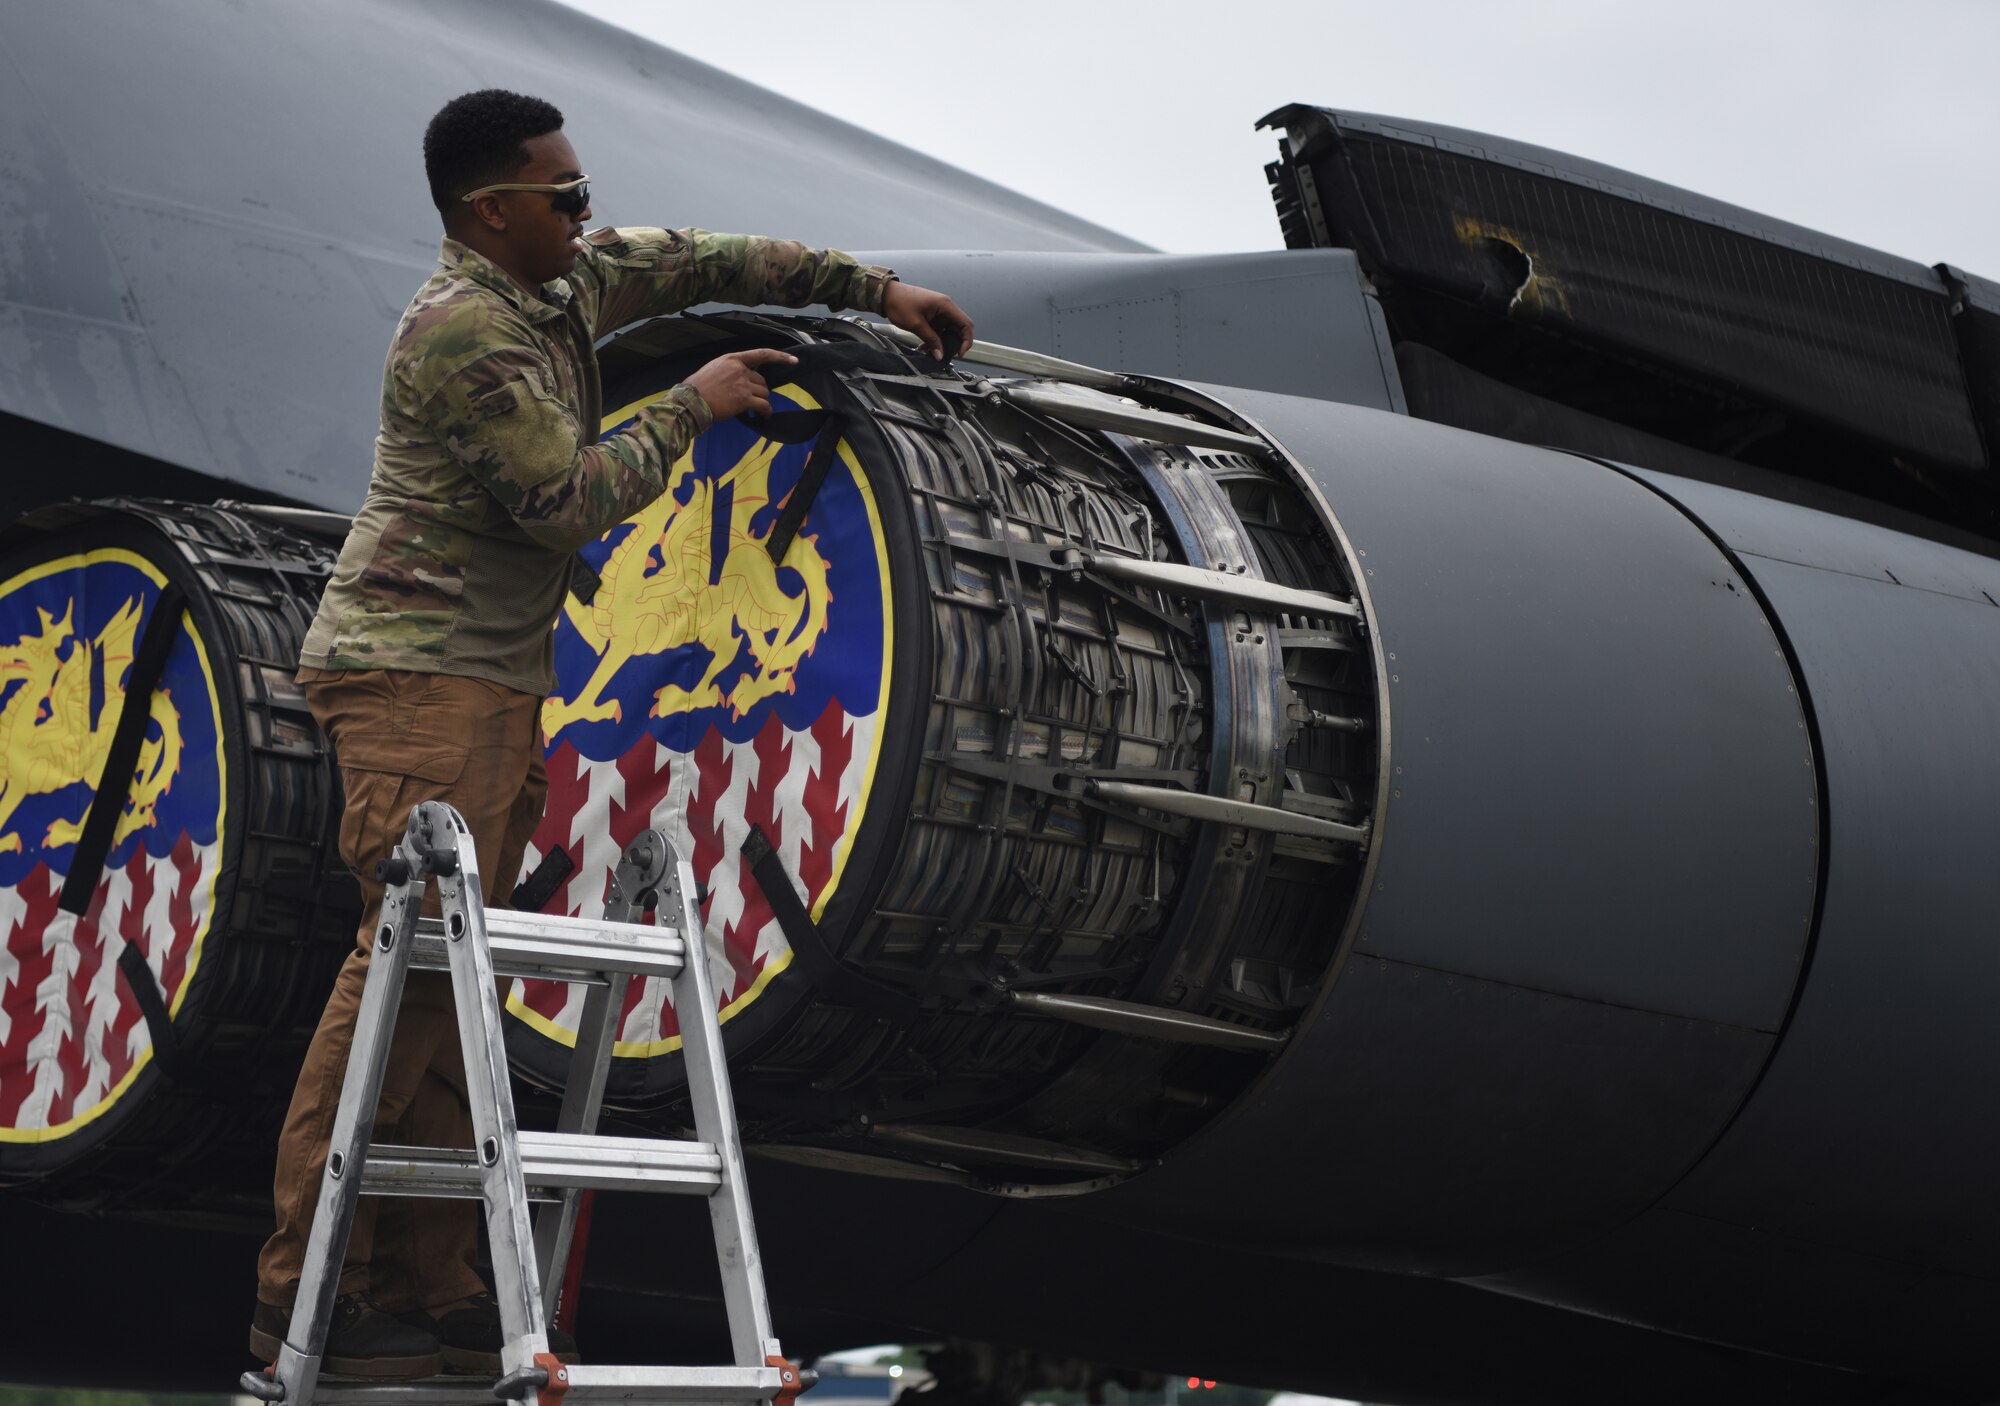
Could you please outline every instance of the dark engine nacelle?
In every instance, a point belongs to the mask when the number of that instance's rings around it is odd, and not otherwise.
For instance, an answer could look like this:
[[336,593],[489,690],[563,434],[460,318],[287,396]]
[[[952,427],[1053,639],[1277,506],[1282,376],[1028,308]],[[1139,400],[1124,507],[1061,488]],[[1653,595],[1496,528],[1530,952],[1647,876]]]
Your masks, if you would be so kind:
[[[711,889],[710,922],[750,1133],[782,1156],[1043,1195],[1125,1185],[1106,1202],[1254,1239],[1230,1201],[1183,1194],[1235,1168],[1273,1208],[1270,1248],[1298,1250],[1306,1208],[1365,1203],[1366,1216],[1326,1221],[1325,1252],[1405,1268],[1476,1271],[1616,1225],[1669,1188],[1725,1128],[1764,1066],[1791,1003],[1814,914],[1821,823],[1812,737],[1792,664],[1752,584],[1701,524],[1628,472],[1324,402],[1179,387],[1014,356],[995,379],[878,360],[877,352],[810,353],[793,402],[836,411],[845,444],[804,517],[814,559],[767,598],[810,632],[817,576],[831,583],[823,632],[769,721],[711,683],[655,686],[652,706],[713,710],[698,738],[675,732],[689,717],[579,722],[552,734],[558,793],[574,773],[582,801],[553,800],[541,846],[618,829],[619,815],[682,824]],[[670,499],[723,521],[714,484],[733,483],[738,533],[715,580],[764,555],[810,457],[728,427],[705,440]],[[657,323],[606,353],[628,412],[716,346],[690,337],[873,339],[840,323]],[[600,555],[610,591],[631,593],[634,569],[663,593],[700,562],[671,545],[646,559],[622,541]],[[528,991],[519,1064],[554,1077],[560,1007]],[[677,1060],[626,1061],[619,1093],[636,1104],[672,1098]],[[670,1054],[670,1013],[640,998],[625,1029],[628,1053]],[[875,751],[840,825],[809,804],[817,785],[832,805],[866,745]],[[812,677],[827,648],[850,679],[880,666],[878,693]],[[602,700],[579,687],[551,706],[560,720]],[[625,794],[592,823],[588,793],[609,794],[612,766]],[[641,764],[597,737],[633,729]],[[655,677],[705,672],[665,654]],[[783,660],[783,622],[756,649]]]

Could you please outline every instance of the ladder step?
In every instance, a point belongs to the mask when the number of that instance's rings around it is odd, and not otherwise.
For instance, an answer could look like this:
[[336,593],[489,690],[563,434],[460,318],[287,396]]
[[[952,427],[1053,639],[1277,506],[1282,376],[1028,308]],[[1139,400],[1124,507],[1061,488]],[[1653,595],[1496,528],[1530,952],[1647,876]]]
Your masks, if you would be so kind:
[[[485,915],[490,950],[496,975],[573,980],[601,980],[606,973],[625,972],[640,976],[676,977],[685,965],[685,945],[676,929],[538,914],[523,914],[494,909]],[[409,959],[414,969],[449,970],[448,940],[442,919],[421,918]]]
[[[721,1159],[712,1143],[523,1131],[517,1134],[527,1191],[532,1200],[553,1201],[568,1187],[710,1194],[721,1186]],[[363,1168],[363,1194],[475,1198],[482,1194],[481,1166],[474,1150],[376,1145]]]
[[752,1401],[774,1397],[783,1387],[779,1368],[620,1366],[570,1366],[566,1400],[601,1402],[636,1402],[691,1403],[709,1401]]
[[[778,1368],[627,1366],[578,1365],[569,1367],[565,1401],[620,1402],[639,1406],[655,1402],[686,1406],[702,1402],[747,1402],[774,1397],[782,1387]],[[315,1406],[496,1406],[491,1382],[478,1376],[440,1376],[412,1382],[371,1384],[322,1379],[312,1394]]]

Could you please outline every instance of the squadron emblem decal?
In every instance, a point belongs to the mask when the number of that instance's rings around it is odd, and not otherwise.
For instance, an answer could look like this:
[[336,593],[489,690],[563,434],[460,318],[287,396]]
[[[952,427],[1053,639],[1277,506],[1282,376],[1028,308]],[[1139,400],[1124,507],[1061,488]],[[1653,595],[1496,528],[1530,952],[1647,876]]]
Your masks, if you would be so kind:
[[[544,708],[550,787],[544,818],[526,856],[528,869],[560,843],[578,865],[547,911],[601,915],[612,869],[623,847],[650,825],[665,828],[689,856],[705,892],[706,947],[725,1021],[755,998],[788,964],[792,953],[739,850],[751,825],[763,830],[818,917],[835,888],[861,818],[878,751],[892,646],[887,551],[877,507],[865,477],[845,442],[782,562],[773,562],[766,544],[812,446],[772,444],[734,420],[715,425],[671,471],[667,494],[582,553],[603,577],[588,606],[571,597],[555,635],[557,686]],[[615,1053],[643,1059],[679,1047],[668,983],[651,979],[629,989]],[[560,982],[517,982],[507,1008],[543,1034],[572,1045],[582,997]],[[819,407],[803,389],[786,385],[772,398],[805,410]],[[632,417],[651,397],[607,416],[607,433]]]
[[105,549],[48,561],[0,583],[0,1142],[51,1142],[89,1123],[119,1098],[153,1056],[150,1032],[116,965],[126,942],[140,949],[174,1012],[189,986],[211,918],[222,843],[226,786],[219,703],[207,652],[191,630],[176,640],[148,708],[148,724],[103,871],[86,914],[60,912],[57,901],[123,709],[137,638],[166,581],[157,568],[133,552]]
[[[626,524],[600,567],[601,585],[588,608],[571,601],[567,622],[597,657],[589,678],[576,701],[556,696],[544,708],[544,726],[552,734],[578,722],[622,721],[622,701],[603,694],[637,656],[682,653],[682,664],[699,665],[699,678],[690,686],[684,682],[685,668],[652,691],[647,715],[659,719],[724,707],[738,720],[763,699],[794,691],[797,668],[812,654],[827,630],[830,565],[819,555],[815,537],[795,540],[781,568],[764,548],[773,517],[770,481],[778,445],[759,441],[717,479],[701,477],[692,455],[674,466],[665,495]],[[795,593],[780,577],[797,578]]]

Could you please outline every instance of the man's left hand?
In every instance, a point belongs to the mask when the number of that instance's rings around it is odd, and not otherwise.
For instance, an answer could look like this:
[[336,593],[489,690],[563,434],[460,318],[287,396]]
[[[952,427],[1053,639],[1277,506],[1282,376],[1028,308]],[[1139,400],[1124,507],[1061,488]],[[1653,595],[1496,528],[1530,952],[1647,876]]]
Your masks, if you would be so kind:
[[884,300],[884,314],[892,324],[919,337],[934,359],[945,360],[947,344],[954,355],[961,354],[973,339],[973,321],[945,294],[900,282],[887,284]]

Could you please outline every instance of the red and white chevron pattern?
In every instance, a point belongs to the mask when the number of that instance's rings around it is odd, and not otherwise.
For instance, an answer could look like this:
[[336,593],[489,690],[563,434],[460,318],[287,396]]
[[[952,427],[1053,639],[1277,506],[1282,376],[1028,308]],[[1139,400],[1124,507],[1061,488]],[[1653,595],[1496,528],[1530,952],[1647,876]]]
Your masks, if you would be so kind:
[[[542,824],[528,849],[524,869],[531,872],[552,845],[562,843],[578,866],[547,911],[601,916],[618,855],[644,828],[660,826],[680,845],[709,894],[704,910],[707,955],[721,1008],[726,1015],[751,995],[760,975],[789,959],[790,950],[740,850],[753,823],[767,836],[816,915],[856,823],[880,714],[852,718],[834,700],[809,730],[791,731],[773,713],[750,740],[733,744],[711,729],[689,755],[675,752],[648,739],[614,761],[592,762],[561,742],[548,759],[550,789]],[[618,1038],[623,1045],[654,1046],[679,1035],[666,982],[650,980],[630,988]],[[581,1011],[581,993],[560,982],[517,982],[513,994],[531,1010],[573,1033]]]
[[142,951],[171,1008],[193,967],[200,939],[208,926],[211,883],[219,857],[219,845],[198,846],[184,833],[169,855],[152,857],[141,843],[128,863],[101,878],[88,913],[79,918],[57,909],[63,877],[38,864],[19,885],[0,890],[0,1090],[0,1130],[33,1136],[88,1116],[104,1102],[152,1046],[150,1033],[115,964],[125,941]]

